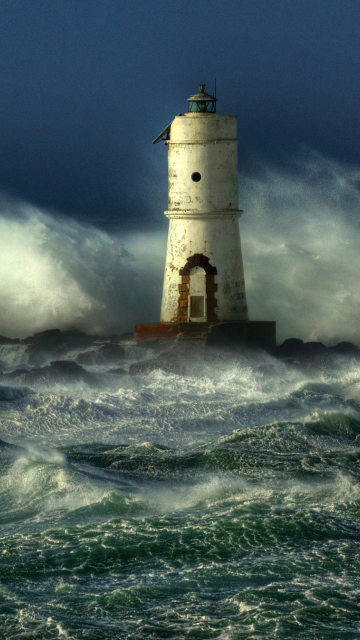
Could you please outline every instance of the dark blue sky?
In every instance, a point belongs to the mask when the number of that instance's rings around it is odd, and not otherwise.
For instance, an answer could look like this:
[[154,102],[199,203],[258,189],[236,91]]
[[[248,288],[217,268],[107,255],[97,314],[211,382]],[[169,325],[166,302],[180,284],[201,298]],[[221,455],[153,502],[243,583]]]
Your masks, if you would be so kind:
[[293,160],[304,145],[344,163],[359,164],[360,94],[360,3],[356,0],[223,0],[153,0],[17,0],[0,3],[1,36],[0,41],[0,190],[40,206],[107,228],[133,229],[167,225],[162,213],[167,204],[166,151],[162,144],[152,146],[152,139],[179,113],[187,110],[186,98],[197,91],[198,83],[205,83],[211,93],[216,75],[219,113],[238,115],[239,159],[241,169],[250,175],[255,169],[254,156],[291,173],[299,170]]

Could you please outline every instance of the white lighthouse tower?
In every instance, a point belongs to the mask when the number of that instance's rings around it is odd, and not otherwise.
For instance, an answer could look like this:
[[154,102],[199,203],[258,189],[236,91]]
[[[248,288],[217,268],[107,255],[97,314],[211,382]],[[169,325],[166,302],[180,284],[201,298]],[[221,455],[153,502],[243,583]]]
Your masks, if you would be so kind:
[[216,98],[205,93],[205,85],[200,85],[199,93],[188,99],[189,113],[176,117],[154,142],[166,135],[165,143],[168,147],[169,195],[168,210],[164,213],[170,220],[160,320],[164,323],[191,322],[232,322],[248,320],[238,220],[242,213],[238,208],[238,185],[236,116],[224,116],[216,114]]
[[185,115],[178,115],[153,142],[163,139],[168,148],[168,210],[164,213],[169,219],[169,228],[160,319],[160,323],[135,325],[135,339],[140,340],[176,337],[179,333],[184,337],[206,334],[206,345],[228,342],[246,345],[259,346],[268,350],[274,350],[276,337],[276,323],[272,321],[249,321],[246,298],[238,219],[244,213],[238,207],[238,182],[236,116],[224,116],[216,113],[216,96],[205,93],[205,85],[200,85],[198,94],[188,98],[189,112]]

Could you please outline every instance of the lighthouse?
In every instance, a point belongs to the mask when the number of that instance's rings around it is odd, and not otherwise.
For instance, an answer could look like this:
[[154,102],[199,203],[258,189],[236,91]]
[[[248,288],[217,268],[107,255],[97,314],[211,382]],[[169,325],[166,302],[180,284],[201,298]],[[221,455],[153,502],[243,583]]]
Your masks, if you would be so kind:
[[180,333],[186,336],[195,332],[231,336],[236,342],[256,344],[271,349],[275,344],[275,322],[249,322],[245,288],[245,281],[240,239],[239,219],[243,212],[238,206],[238,194],[237,131],[236,116],[217,114],[217,96],[206,93],[204,85],[200,85],[198,93],[188,98],[188,112],[177,116],[154,140],[154,144],[163,140],[168,150],[168,208],[165,214],[169,220],[169,226],[160,317],[160,324],[136,325],[135,337],[140,340],[158,337],[173,337]]
[[177,116],[161,136],[166,135],[165,143],[168,148],[168,209],[165,213],[169,220],[169,228],[160,321],[165,323],[182,322],[247,321],[248,316],[238,220],[242,213],[238,206],[238,181],[236,117],[216,114],[216,97],[205,92],[205,85],[200,85],[198,93],[188,99],[189,111],[184,115]]

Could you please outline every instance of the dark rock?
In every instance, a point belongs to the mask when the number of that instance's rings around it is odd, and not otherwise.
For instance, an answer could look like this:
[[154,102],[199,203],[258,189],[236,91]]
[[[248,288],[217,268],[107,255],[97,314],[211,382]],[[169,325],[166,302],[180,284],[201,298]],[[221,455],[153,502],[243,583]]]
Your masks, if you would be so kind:
[[303,346],[303,352],[306,357],[309,357],[316,356],[320,354],[324,354],[327,352],[327,348],[323,343],[319,342],[306,342]]
[[81,353],[77,355],[76,360],[77,363],[81,365],[94,366],[94,365],[103,364],[103,359],[97,350],[91,349],[90,351],[86,351]]
[[303,370],[304,368],[309,369],[319,365],[319,364],[331,367],[334,365],[332,355],[328,347],[327,347],[321,342],[307,342],[305,343],[301,340],[293,338],[284,341],[284,343],[277,348],[277,357],[285,359],[289,365],[297,367]]
[[21,369],[14,371],[4,375],[4,379],[9,380],[15,380],[24,384],[28,384],[41,383],[45,384],[50,382],[49,375],[50,367],[46,367],[39,369],[33,369],[29,370]]
[[360,348],[352,343],[350,342],[341,342],[334,346],[329,348],[332,352],[338,353],[342,355],[349,355],[356,356],[360,357]]
[[[276,349],[276,323],[272,321],[241,321],[236,322],[218,322],[210,324],[210,332],[207,323],[194,323],[196,328],[191,329],[199,332],[204,331],[206,338],[206,345],[212,347],[228,347],[253,348],[262,349],[273,354]],[[189,322],[186,326],[188,328]]]
[[121,368],[114,368],[116,369],[111,369],[107,371],[108,374],[112,374],[121,376],[126,375],[127,375],[127,371],[125,369]]
[[47,330],[33,335],[22,340],[22,343],[49,349],[66,344],[70,348],[79,348],[91,345],[94,341],[98,340],[102,341],[100,337],[96,335],[88,335],[78,330],[69,330],[61,331],[57,328],[52,330]]
[[23,398],[33,392],[31,390],[25,387],[13,387],[1,385],[0,388],[0,402],[10,402],[18,400]]
[[301,340],[294,338],[283,341],[282,345],[278,346],[276,355],[281,358],[304,359],[311,359],[320,357],[325,358],[330,361],[332,355],[337,353],[343,355],[349,355],[357,357],[360,357],[360,348],[357,346],[349,342],[342,342],[334,346],[330,347],[325,346],[322,342],[307,342],[305,343]]
[[16,379],[18,378],[25,373],[28,373],[29,370],[27,369],[18,369],[8,372],[3,372],[3,376],[8,380]]
[[51,345],[52,346],[59,343],[62,332],[58,328],[53,330],[48,330],[34,334],[33,336],[29,336],[23,339],[21,343],[41,346],[47,346]]
[[28,344],[29,364],[36,365],[41,365],[47,360],[52,357],[59,357],[63,355],[71,349],[86,348],[92,345],[95,340],[99,340],[99,336],[89,336],[78,330],[70,330],[62,331],[55,329],[38,333],[33,336],[24,339],[21,343]]
[[65,383],[84,382],[91,386],[99,385],[99,377],[88,372],[79,365],[72,361],[61,360],[63,361],[52,361],[49,366],[30,370],[21,369],[13,371],[8,374],[4,374],[3,379],[15,379],[27,384],[40,384]]
[[50,368],[54,371],[58,371],[66,375],[77,376],[87,372],[81,366],[76,363],[72,361],[64,360],[58,361],[52,361],[50,364]]
[[292,358],[297,356],[301,356],[303,353],[303,346],[304,344],[302,340],[294,338],[291,338],[284,341],[281,345],[277,347],[276,354],[279,357],[287,357]]
[[[84,382],[90,385],[95,385],[98,381],[98,377],[88,372],[78,364],[72,361],[62,360],[60,361],[54,361],[50,363],[49,378],[53,381],[61,382],[61,381]],[[48,370],[48,367],[43,368]]]
[[117,344],[110,343],[106,343],[100,348],[100,352],[107,362],[112,362],[116,363],[122,360],[126,357],[126,353],[124,348]]
[[351,343],[347,342],[343,342],[333,347],[327,347],[321,342],[309,342],[303,343],[303,341],[296,339],[289,339],[277,348],[277,357],[284,358],[288,361],[292,360],[294,365],[296,360],[300,366],[321,363],[327,366],[334,366],[334,360],[333,356],[336,354],[356,356],[360,358],[360,349]]
[[2,336],[0,336],[0,345],[15,344],[19,344],[21,340],[17,339],[13,339]]

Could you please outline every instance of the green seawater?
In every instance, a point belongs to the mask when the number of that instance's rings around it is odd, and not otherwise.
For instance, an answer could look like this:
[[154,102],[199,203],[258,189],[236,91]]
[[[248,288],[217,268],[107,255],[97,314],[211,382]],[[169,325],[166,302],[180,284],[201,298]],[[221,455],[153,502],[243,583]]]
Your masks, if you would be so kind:
[[338,360],[330,371],[321,366],[310,375],[276,362],[267,373],[249,358],[209,366],[200,376],[178,376],[157,371],[148,376],[119,379],[118,388],[110,392],[83,388],[33,389],[19,398],[1,401],[0,494],[0,639],[193,639],[246,640],[293,639],[360,639],[360,411],[359,364],[350,360]]

